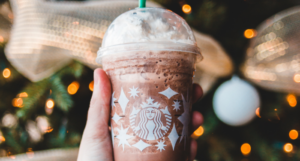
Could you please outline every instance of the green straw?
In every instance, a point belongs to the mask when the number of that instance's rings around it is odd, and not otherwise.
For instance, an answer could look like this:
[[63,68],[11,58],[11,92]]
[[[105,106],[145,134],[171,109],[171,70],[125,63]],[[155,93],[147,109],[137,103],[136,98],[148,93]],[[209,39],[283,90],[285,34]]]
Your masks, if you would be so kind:
[[146,6],[146,0],[139,0],[139,8],[145,8]]

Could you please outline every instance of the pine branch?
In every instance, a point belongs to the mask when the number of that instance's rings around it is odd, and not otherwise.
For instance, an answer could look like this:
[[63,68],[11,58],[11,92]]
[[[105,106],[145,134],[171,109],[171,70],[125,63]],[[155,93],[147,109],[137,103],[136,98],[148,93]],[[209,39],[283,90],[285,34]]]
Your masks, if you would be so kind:
[[49,81],[48,79],[44,79],[44,80],[34,83],[30,83],[23,91],[27,93],[28,95],[28,97],[27,98],[23,98],[23,107],[19,110],[18,110],[16,114],[19,118],[24,119],[29,118],[31,115],[36,109],[38,103],[41,99],[41,98],[49,88]]
[[244,135],[247,136],[248,140],[252,141],[250,143],[253,147],[253,151],[255,151],[260,157],[263,161],[278,161],[285,160],[282,158],[281,151],[283,149],[277,149],[272,147],[266,140],[266,139],[261,138],[257,132],[258,131],[255,127],[251,126],[244,131]]
[[82,75],[84,67],[82,64],[76,61],[74,61],[66,67],[61,70],[55,74],[56,76],[61,77],[65,75],[71,75],[69,74],[76,76],[74,77],[78,78]]
[[23,150],[22,146],[15,140],[17,140],[14,136],[11,130],[6,133],[4,133],[4,137],[6,138],[5,143],[9,146],[13,148],[13,150],[17,152],[17,153],[21,153]]
[[210,158],[214,161],[224,160],[225,161],[234,161],[234,160],[228,151],[234,149],[234,145],[233,143],[229,141],[224,138],[218,138],[214,136],[210,136],[208,139],[208,143],[210,144],[209,150]]
[[73,105],[73,101],[71,97],[68,93],[65,86],[64,85],[60,78],[61,77],[56,76],[52,76],[54,77],[51,82],[52,96],[57,106],[58,107],[63,111],[67,112],[72,106]]

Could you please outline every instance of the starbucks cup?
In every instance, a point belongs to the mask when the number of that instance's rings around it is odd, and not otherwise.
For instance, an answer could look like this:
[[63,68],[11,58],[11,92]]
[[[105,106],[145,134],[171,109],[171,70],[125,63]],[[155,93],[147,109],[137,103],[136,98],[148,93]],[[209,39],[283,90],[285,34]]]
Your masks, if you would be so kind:
[[97,62],[102,65],[108,76],[112,84],[111,109],[111,133],[114,157],[115,161],[185,161],[189,159],[190,149],[190,133],[189,133],[191,117],[192,97],[192,85],[195,68],[195,63],[200,61],[202,57],[196,44],[193,33],[188,24],[178,15],[170,11],[159,8],[137,8],[126,12],[115,19],[109,27],[103,39],[102,46],[98,51]]

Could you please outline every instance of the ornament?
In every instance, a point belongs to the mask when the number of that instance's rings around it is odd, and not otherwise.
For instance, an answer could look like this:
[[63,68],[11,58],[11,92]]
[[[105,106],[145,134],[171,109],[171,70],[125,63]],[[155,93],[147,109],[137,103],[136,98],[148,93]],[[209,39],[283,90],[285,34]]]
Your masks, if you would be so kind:
[[195,30],[193,30],[197,44],[197,45],[200,49],[204,59],[200,62],[201,63],[196,64],[196,69],[195,73],[194,82],[200,84],[203,90],[204,94],[207,93],[219,77],[223,77],[228,76],[233,72],[233,65],[232,61],[218,42],[211,37],[202,33],[198,32]]
[[298,6],[281,12],[268,19],[258,27],[256,37],[250,41],[250,45],[248,49],[245,63],[243,67],[243,71],[246,78],[260,86],[267,89],[300,94],[300,53],[299,55],[300,47],[298,41],[300,34],[298,27],[300,24],[299,18],[300,14],[300,7]]
[[[6,55],[8,59],[15,68],[26,77],[32,81],[38,81],[50,76],[55,72],[67,64],[73,59],[77,60],[83,63],[93,69],[101,66],[95,62],[96,54],[100,46],[105,32],[110,23],[120,14],[139,5],[137,1],[96,1],[74,2],[60,2],[40,0],[24,0],[20,1],[14,0],[10,0],[14,15],[14,22],[11,37],[6,49]],[[230,59],[220,45],[212,38],[206,35],[200,33],[194,30],[195,37],[204,57],[204,60],[197,64],[196,69],[194,82],[200,84],[206,93],[218,77],[228,76],[232,71],[233,67]],[[159,7],[161,6],[153,2],[148,2],[147,6],[152,7]],[[24,16],[18,16],[27,14],[34,15],[34,17]]]
[[216,91],[213,98],[213,107],[216,114],[219,119],[223,122],[229,125],[234,126],[238,126],[243,125],[248,123],[255,117],[256,113],[256,109],[260,104],[260,100],[259,95],[256,89],[251,85],[247,82],[235,76],[231,80],[224,82]]
[[[95,61],[97,51],[101,45],[102,39],[109,24],[120,14],[138,5],[138,1],[113,2],[109,1],[68,2],[60,2],[41,0],[10,0],[14,16],[14,22],[9,43],[7,44],[5,53],[8,59],[15,68],[26,77],[33,81],[38,81],[50,76],[55,72],[69,63],[72,59],[76,59],[92,68],[100,67]],[[147,6],[158,6],[150,2]]]

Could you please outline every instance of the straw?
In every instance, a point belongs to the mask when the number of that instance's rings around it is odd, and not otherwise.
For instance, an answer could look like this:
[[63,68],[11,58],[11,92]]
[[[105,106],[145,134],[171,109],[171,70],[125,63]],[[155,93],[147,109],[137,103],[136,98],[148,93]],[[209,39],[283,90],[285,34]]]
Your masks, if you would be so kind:
[[139,8],[145,8],[146,6],[146,0],[139,0]]

